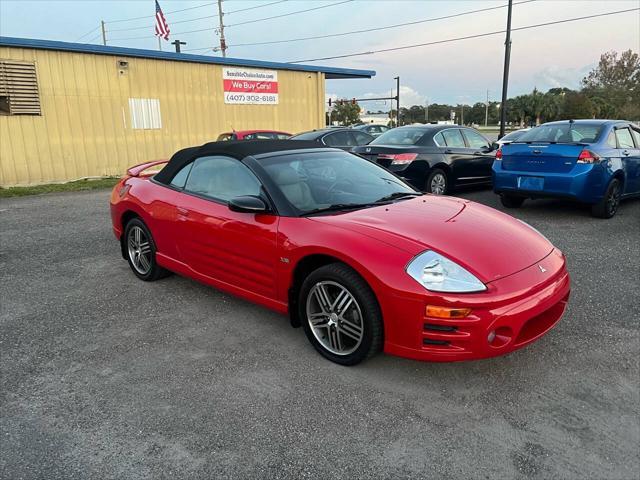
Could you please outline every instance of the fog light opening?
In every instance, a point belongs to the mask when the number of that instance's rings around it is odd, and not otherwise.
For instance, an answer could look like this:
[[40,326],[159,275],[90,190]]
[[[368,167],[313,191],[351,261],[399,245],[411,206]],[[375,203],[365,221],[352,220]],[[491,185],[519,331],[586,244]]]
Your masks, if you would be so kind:
[[495,348],[499,348],[504,346],[508,344],[512,339],[513,335],[513,331],[508,327],[498,327],[498,328],[489,332],[487,339],[489,345]]

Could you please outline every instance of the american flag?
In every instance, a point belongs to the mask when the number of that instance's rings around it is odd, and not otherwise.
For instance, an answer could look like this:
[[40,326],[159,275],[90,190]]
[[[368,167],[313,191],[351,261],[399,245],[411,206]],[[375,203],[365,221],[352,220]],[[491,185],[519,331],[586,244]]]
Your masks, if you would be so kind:
[[156,10],[155,19],[156,17],[155,34],[157,36],[163,38],[167,41],[169,38],[170,30],[163,13],[157,0],[155,2]]

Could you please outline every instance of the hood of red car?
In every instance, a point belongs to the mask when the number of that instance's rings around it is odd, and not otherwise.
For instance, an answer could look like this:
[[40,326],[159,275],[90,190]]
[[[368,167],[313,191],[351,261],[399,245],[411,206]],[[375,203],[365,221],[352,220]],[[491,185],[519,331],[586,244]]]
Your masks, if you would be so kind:
[[486,283],[513,274],[530,266],[547,256],[555,248],[549,241],[530,227],[510,216],[486,206],[458,198],[426,195],[414,199],[401,201],[388,205],[334,215],[310,217],[314,220],[353,231],[416,255],[427,249],[436,251],[455,261]]

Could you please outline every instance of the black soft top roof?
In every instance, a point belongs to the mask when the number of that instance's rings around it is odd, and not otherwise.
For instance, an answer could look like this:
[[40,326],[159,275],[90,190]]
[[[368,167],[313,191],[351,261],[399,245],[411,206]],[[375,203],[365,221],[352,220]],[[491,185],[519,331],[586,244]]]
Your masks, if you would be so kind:
[[313,149],[324,147],[316,142],[310,141],[270,140],[241,140],[239,141],[231,141],[211,142],[195,147],[190,147],[180,150],[174,154],[164,168],[154,176],[155,180],[161,183],[168,184],[180,169],[198,157],[205,156],[221,155],[228,156],[241,160],[246,157],[282,151],[314,148]]

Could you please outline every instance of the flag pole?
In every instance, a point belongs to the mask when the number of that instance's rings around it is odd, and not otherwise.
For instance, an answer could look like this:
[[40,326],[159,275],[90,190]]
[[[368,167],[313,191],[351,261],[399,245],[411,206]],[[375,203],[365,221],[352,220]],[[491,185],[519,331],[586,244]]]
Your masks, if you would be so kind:
[[158,45],[159,51],[162,51],[161,40],[161,39],[158,35]]

